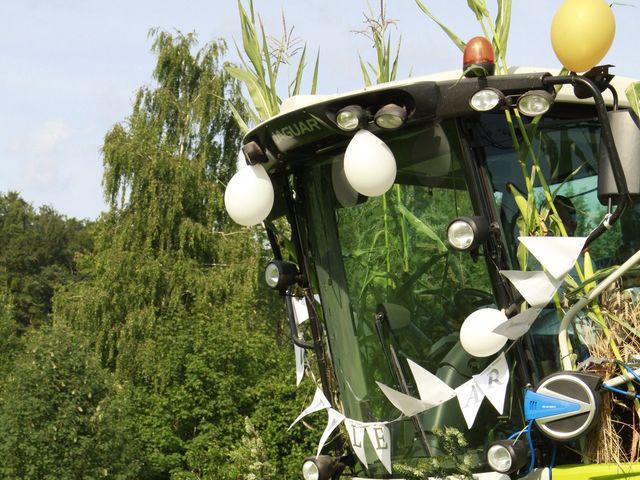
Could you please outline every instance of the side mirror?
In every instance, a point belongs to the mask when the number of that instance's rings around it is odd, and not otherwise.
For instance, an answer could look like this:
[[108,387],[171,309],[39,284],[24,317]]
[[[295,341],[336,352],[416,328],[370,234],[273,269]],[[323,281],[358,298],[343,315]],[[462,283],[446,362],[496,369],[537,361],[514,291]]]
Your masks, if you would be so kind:
[[[630,197],[640,197],[640,119],[630,110],[617,110],[608,112],[608,116],[616,147],[625,176]],[[608,205],[610,200],[614,205],[618,203],[619,198],[607,148],[601,142],[599,154],[598,199],[604,205]]]

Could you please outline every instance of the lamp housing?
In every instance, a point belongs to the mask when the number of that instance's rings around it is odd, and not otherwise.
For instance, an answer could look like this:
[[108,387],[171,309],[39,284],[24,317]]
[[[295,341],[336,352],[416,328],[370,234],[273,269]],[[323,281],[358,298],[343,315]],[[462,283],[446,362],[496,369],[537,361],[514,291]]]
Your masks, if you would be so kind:
[[528,462],[530,455],[529,444],[522,439],[507,439],[493,442],[488,448],[486,456],[488,464],[496,472],[508,475],[517,471],[524,467]]
[[280,260],[272,260],[265,268],[264,275],[265,281],[268,286],[276,290],[283,290],[299,281],[301,275],[297,266],[291,262]]
[[379,109],[374,116],[374,121],[377,126],[384,129],[396,129],[402,126],[406,120],[407,116],[407,112],[405,107],[394,104],[387,104]]
[[469,104],[472,109],[479,112],[486,112],[494,110],[505,105],[506,102],[504,94],[498,89],[488,87],[475,92],[469,100]]
[[485,217],[477,216],[465,216],[454,219],[449,225],[447,229],[447,235],[448,241],[452,248],[462,251],[472,251],[478,248],[488,238],[489,232],[489,222]]
[[252,141],[248,143],[243,145],[242,145],[241,149],[246,161],[247,165],[255,165],[269,162],[264,152],[257,142]]
[[336,123],[339,128],[344,131],[354,131],[364,127],[368,122],[370,118],[370,113],[358,105],[350,105],[339,110],[336,116]]
[[533,90],[526,92],[517,99],[517,107],[521,114],[532,117],[545,114],[550,109],[554,102],[554,98],[552,94],[545,90]]
[[316,457],[308,457],[303,461],[302,468],[302,476],[304,480],[330,480],[334,475],[338,467],[338,460],[328,455],[320,455]]

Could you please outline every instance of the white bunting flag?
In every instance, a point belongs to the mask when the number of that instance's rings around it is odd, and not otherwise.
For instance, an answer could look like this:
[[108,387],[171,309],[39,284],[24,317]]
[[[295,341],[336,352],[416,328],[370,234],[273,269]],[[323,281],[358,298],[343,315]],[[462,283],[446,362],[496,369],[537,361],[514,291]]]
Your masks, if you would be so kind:
[[537,318],[542,309],[532,307],[516,315],[494,328],[493,333],[502,335],[512,340],[516,340],[529,331],[531,326]]
[[556,279],[546,272],[542,271],[503,270],[499,272],[506,277],[515,287],[531,307],[543,307],[549,302],[561,284],[563,280]]
[[296,367],[296,387],[300,384],[304,376],[305,368],[304,362],[305,358],[305,349],[302,348],[294,344],[295,359]]
[[331,408],[331,405],[321,390],[317,389],[311,404],[304,410],[300,414],[289,427],[288,430],[289,430],[301,419],[307,415],[323,409]]
[[509,368],[504,353],[503,353],[479,374],[472,377],[476,384],[489,400],[500,414],[503,413],[505,397],[509,379]]
[[410,396],[395,390],[382,383],[376,382],[379,387],[392,404],[406,416],[410,417],[422,412],[433,406],[419,399]]
[[365,451],[364,440],[366,429],[365,424],[346,418],[344,420],[353,451],[365,467],[367,467],[368,463]]
[[530,253],[534,255],[543,267],[556,279],[563,279],[568,272],[572,269],[586,242],[587,237],[519,237],[519,240],[523,243]]
[[324,445],[326,441],[330,435],[338,426],[345,418],[343,414],[332,408],[328,408],[328,421],[327,426],[324,431],[319,442],[316,456],[319,456]]
[[368,423],[366,426],[366,430],[375,452],[377,456],[390,474],[392,473],[391,458],[391,449],[390,432],[387,426],[383,423]]
[[309,314],[305,297],[292,297],[292,301],[295,319],[298,326],[302,324],[305,321],[309,319]]
[[455,389],[456,395],[462,412],[469,429],[471,429],[474,423],[475,419],[485,395],[475,382],[473,378],[469,380]]
[[415,381],[421,400],[428,405],[428,408],[438,405],[456,396],[455,391],[440,379],[430,372],[409,359],[407,359]]

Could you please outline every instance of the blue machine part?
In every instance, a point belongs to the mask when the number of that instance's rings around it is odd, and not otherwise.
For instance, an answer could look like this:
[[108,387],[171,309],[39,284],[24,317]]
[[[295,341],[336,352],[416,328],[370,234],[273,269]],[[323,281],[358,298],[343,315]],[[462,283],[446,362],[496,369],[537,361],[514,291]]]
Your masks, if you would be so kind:
[[568,413],[578,412],[580,409],[580,404],[553,396],[546,395],[529,390],[526,390],[524,400],[524,408],[525,418],[527,421],[542,418],[567,414]]

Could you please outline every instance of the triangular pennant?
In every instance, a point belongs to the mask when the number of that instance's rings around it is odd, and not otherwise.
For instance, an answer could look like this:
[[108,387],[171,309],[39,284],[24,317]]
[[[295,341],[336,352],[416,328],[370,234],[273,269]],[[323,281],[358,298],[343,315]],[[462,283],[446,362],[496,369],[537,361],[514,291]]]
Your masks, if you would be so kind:
[[377,456],[390,474],[392,473],[391,458],[391,449],[390,432],[385,423],[368,423],[366,426],[366,430],[375,452]]
[[411,360],[407,359],[415,381],[421,400],[430,407],[438,405],[454,397],[456,392],[440,379],[430,372]]
[[533,254],[543,267],[556,279],[563,279],[568,272],[572,269],[587,239],[586,237],[519,237],[519,239],[525,246],[530,253]]
[[456,395],[462,412],[469,429],[471,429],[475,420],[478,411],[485,396],[481,389],[476,385],[475,380],[471,379],[455,389]]
[[331,408],[331,404],[329,403],[321,389],[317,389],[315,393],[314,397],[310,405],[300,413],[300,414],[293,422],[289,427],[288,430],[292,428],[298,421],[307,415],[323,409]]
[[507,320],[507,322],[500,324],[492,332],[505,336],[511,340],[516,340],[529,331],[530,328],[542,310],[541,308],[536,308],[532,307],[522,312]]
[[305,349],[302,348],[294,344],[295,359],[296,367],[296,387],[300,384],[304,376],[305,367],[304,363],[305,355]]
[[504,353],[503,353],[479,374],[473,376],[473,380],[500,414],[503,413],[505,397],[509,379],[509,368]]
[[351,444],[353,451],[364,466],[367,467],[368,463],[364,446],[364,438],[366,430],[365,425],[359,422],[346,418],[344,419],[345,425]]
[[506,277],[515,287],[531,307],[541,307],[546,305],[551,299],[561,284],[563,280],[556,279],[546,272],[542,271],[503,270],[499,272]]
[[406,416],[410,417],[422,412],[432,406],[423,401],[397,391],[380,382],[376,382],[379,387],[392,404]]
[[343,414],[332,408],[328,408],[328,421],[327,426],[324,431],[319,442],[316,456],[319,456],[324,445],[326,441],[330,435],[335,429],[345,418]]
[[292,303],[294,312],[294,316],[296,321],[296,325],[301,325],[305,321],[309,319],[309,314],[305,297],[292,297]]

